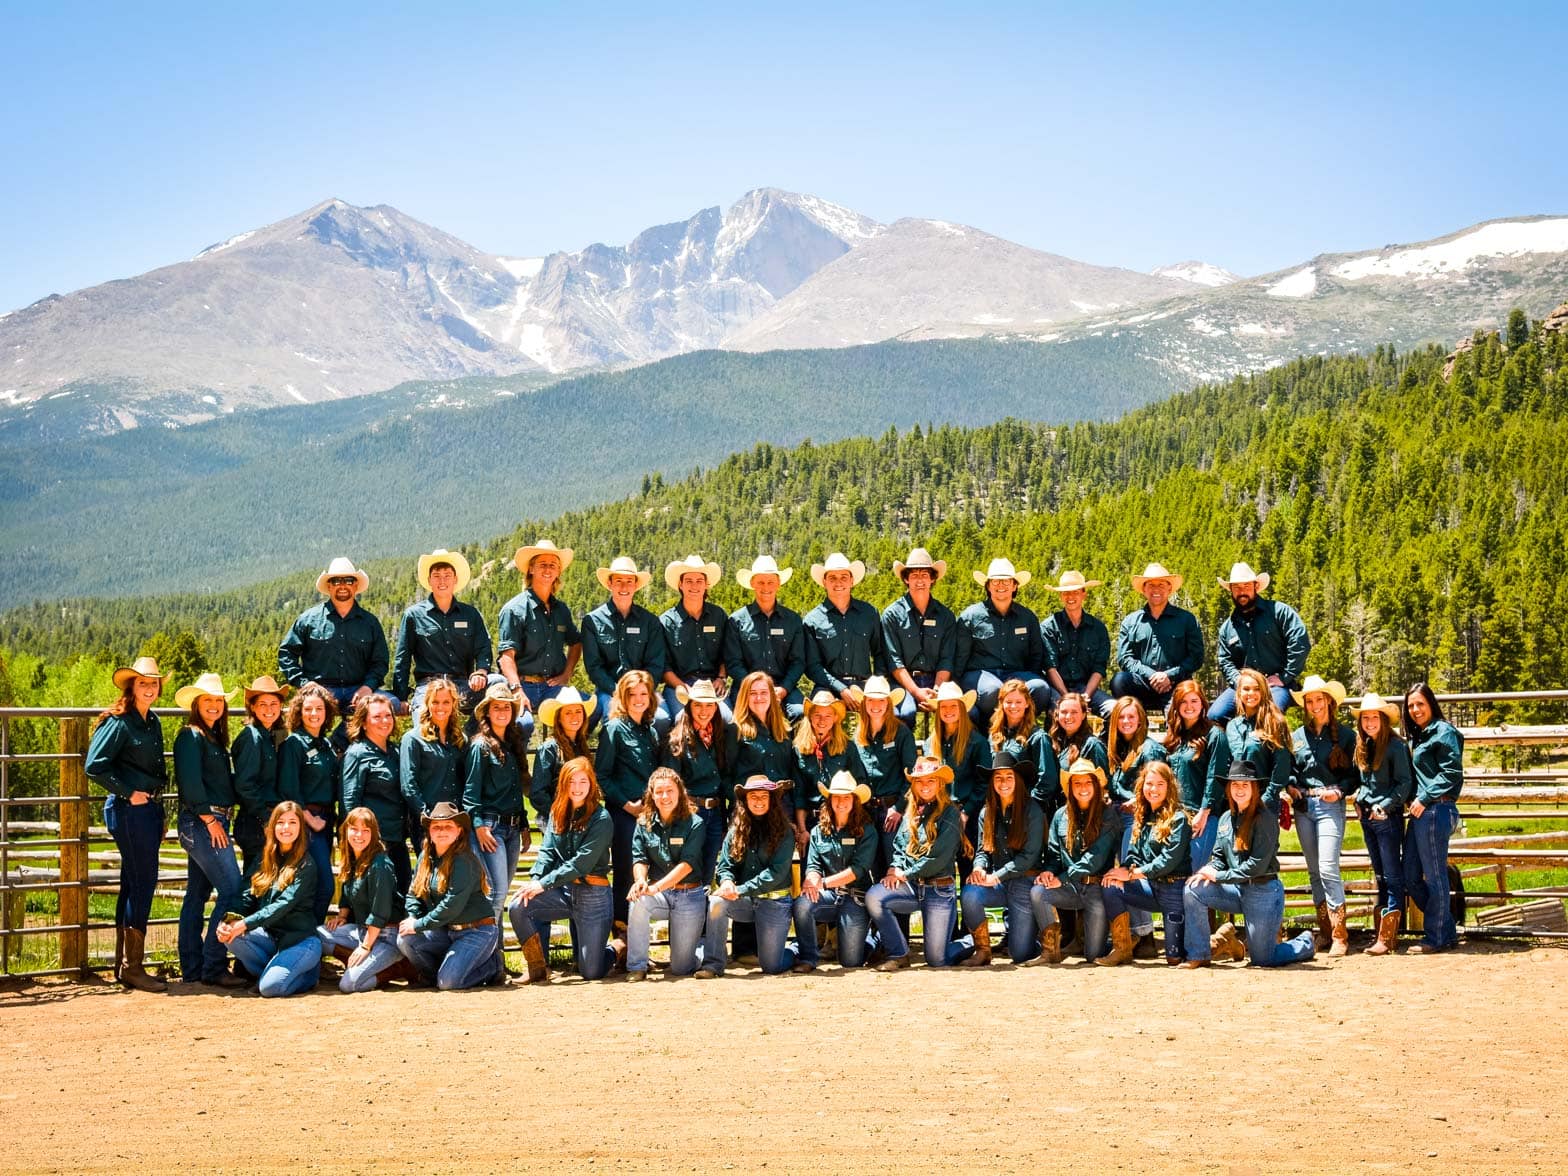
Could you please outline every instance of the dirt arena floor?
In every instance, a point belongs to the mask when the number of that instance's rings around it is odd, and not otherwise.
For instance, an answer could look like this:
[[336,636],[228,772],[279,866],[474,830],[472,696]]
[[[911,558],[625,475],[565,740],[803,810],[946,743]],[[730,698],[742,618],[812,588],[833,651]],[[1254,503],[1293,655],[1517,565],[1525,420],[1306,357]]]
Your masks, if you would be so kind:
[[577,981],[449,994],[395,989],[350,998],[327,988],[280,1002],[195,988],[165,996],[130,995],[105,982],[0,986],[0,1167],[7,1171],[429,1171],[798,1172],[1156,1170],[1244,1173],[1375,1171],[1562,1172],[1568,1163],[1568,947],[1468,950],[1434,958],[1320,960],[1274,973],[1232,964],[1187,974],[1151,961],[1121,968],[990,969],[765,977],[740,968],[721,980]]

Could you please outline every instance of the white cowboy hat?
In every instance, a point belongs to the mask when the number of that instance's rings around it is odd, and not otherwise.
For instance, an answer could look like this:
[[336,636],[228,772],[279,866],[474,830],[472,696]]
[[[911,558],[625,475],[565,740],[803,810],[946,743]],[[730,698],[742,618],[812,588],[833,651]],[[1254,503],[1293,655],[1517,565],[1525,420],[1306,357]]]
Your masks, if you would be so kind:
[[417,576],[419,583],[425,590],[430,591],[429,575],[432,568],[439,564],[447,564],[453,568],[456,576],[454,595],[461,593],[471,580],[471,571],[467,560],[461,553],[444,549],[437,549],[432,552],[419,557]]
[[612,575],[630,575],[636,578],[636,590],[640,591],[651,582],[652,576],[650,572],[639,570],[634,560],[627,556],[618,556],[606,567],[597,568],[596,578],[607,591],[610,587],[609,580]]
[[827,690],[819,690],[811,697],[803,700],[802,705],[804,715],[808,718],[815,709],[826,707],[832,710],[841,723],[847,715],[847,708],[844,703]]
[[1228,589],[1231,585],[1251,582],[1255,582],[1257,592],[1261,593],[1267,589],[1271,579],[1270,574],[1266,572],[1256,572],[1245,562],[1238,562],[1232,565],[1228,578],[1220,578],[1218,582],[1220,586]]
[[591,692],[586,696],[581,695],[571,684],[561,688],[557,694],[542,701],[537,708],[537,718],[542,725],[553,727],[556,714],[562,707],[578,706],[583,708],[585,722],[595,709],[597,704],[597,696]]
[[547,554],[556,556],[559,560],[562,573],[571,563],[574,556],[574,548],[559,548],[549,539],[539,539],[535,544],[519,547],[514,554],[514,566],[526,576],[529,564],[536,556]]
[[1155,561],[1146,566],[1142,575],[1132,575],[1131,580],[1132,586],[1136,592],[1142,593],[1145,581],[1155,579],[1162,579],[1170,582],[1172,594],[1180,589],[1184,581],[1184,577],[1170,572],[1162,565]]
[[176,693],[174,701],[179,708],[187,709],[199,698],[205,696],[214,696],[223,698],[228,702],[232,702],[241,694],[238,689],[226,693],[219,673],[208,672],[201,674],[193,684],[179,689]]
[[369,584],[368,574],[354,566],[353,562],[346,557],[335,557],[324,572],[317,578],[316,587],[319,594],[329,594],[328,581],[333,578],[352,576],[357,579],[358,584],[355,590],[356,595],[365,591]]
[[933,582],[941,579],[946,573],[948,566],[947,561],[933,560],[928,551],[921,546],[910,550],[907,562],[894,561],[893,568],[895,576],[907,582],[906,572],[923,569],[933,572]]
[[700,555],[692,554],[683,560],[671,562],[665,569],[664,576],[667,585],[672,591],[680,592],[680,580],[683,575],[693,572],[702,573],[710,590],[722,578],[722,568],[718,563],[705,562]]
[[1026,570],[1016,569],[1008,558],[996,558],[990,561],[987,570],[983,573],[978,570],[973,571],[972,575],[976,583],[983,586],[993,579],[1012,579],[1020,590],[1032,580],[1032,573]]
[[1325,693],[1332,697],[1336,708],[1343,706],[1347,697],[1346,688],[1336,680],[1327,681],[1317,674],[1307,676],[1299,691],[1292,691],[1291,695],[1298,706],[1302,706],[1306,695],[1314,693]]
[[711,680],[705,679],[698,679],[688,687],[683,685],[676,688],[676,695],[679,702],[684,706],[693,703],[710,703],[718,706],[721,701]]
[[1397,723],[1401,720],[1400,705],[1396,702],[1386,700],[1380,695],[1375,692],[1367,692],[1358,703],[1350,707],[1350,713],[1358,718],[1363,712],[1378,711],[1384,714],[1391,724]]
[[1086,580],[1081,572],[1074,570],[1068,570],[1061,573],[1058,584],[1047,584],[1043,585],[1046,589],[1060,594],[1071,591],[1084,590],[1101,586],[1103,582],[1098,580]]
[[869,785],[858,782],[849,771],[841,770],[834,773],[828,785],[818,784],[819,794],[824,797],[830,797],[834,795],[853,795],[863,804],[870,800],[871,792]]
[[269,694],[278,697],[280,701],[286,700],[291,692],[291,688],[286,685],[279,685],[271,675],[264,675],[254,679],[252,683],[243,690],[244,698],[247,705],[256,697]]
[[158,679],[161,683],[165,676],[160,670],[155,659],[147,656],[137,658],[131,666],[118,668],[113,672],[112,679],[115,686],[122,690],[137,677]]
[[879,676],[872,676],[865,682],[862,692],[863,698],[883,698],[888,700],[893,707],[897,707],[905,698],[907,693],[902,687],[892,687],[885,677]]
[[810,571],[811,577],[819,586],[823,586],[825,573],[840,571],[849,571],[852,576],[852,586],[857,585],[863,580],[865,573],[865,566],[862,560],[851,561],[840,552],[832,552],[824,564],[812,564]]
[[770,574],[778,577],[780,586],[788,582],[793,573],[793,567],[780,568],[774,557],[767,555],[759,555],[750,567],[741,567],[735,574],[736,581],[745,589],[750,590],[752,577],[756,575]]
[[976,690],[963,691],[956,682],[949,680],[938,685],[930,704],[933,709],[948,701],[957,701],[962,703],[966,710],[974,707],[977,696]]

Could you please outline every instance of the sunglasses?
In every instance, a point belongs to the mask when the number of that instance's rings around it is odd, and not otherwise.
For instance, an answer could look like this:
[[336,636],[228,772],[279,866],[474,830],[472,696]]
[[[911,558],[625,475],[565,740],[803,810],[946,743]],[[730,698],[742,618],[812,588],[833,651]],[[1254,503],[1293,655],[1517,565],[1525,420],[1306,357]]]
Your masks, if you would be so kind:
[[354,585],[358,582],[356,577],[331,577],[326,582],[331,586],[350,585]]

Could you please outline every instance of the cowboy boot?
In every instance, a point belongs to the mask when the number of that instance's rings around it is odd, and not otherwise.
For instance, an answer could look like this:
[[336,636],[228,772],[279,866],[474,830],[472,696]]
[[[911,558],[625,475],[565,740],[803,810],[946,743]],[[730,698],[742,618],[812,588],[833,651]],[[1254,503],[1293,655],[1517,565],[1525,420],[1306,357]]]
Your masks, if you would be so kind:
[[1314,949],[1320,952],[1329,947],[1333,939],[1332,922],[1328,905],[1325,901],[1316,905],[1317,927],[1314,933]]
[[1130,917],[1125,912],[1117,915],[1110,923],[1111,950],[1094,962],[1100,966],[1119,966],[1132,960],[1135,950],[1130,928]]
[[1151,931],[1142,935],[1134,937],[1133,944],[1133,959],[1154,959],[1161,953],[1155,941],[1154,933]]
[[975,946],[974,954],[964,962],[964,966],[971,967],[984,967],[989,965],[993,957],[989,924],[983,920],[973,931],[973,938]]
[[115,932],[115,940],[112,976],[117,981],[121,980],[121,971],[124,960],[125,927],[116,923]]
[[539,935],[536,933],[521,943],[521,950],[526,968],[526,983],[535,983],[547,980],[549,973],[547,958]]
[[1383,912],[1378,922],[1376,942],[1368,948],[1366,954],[1371,955],[1389,954],[1395,950],[1401,912],[1394,910]]
[[412,983],[418,979],[417,969],[405,958],[401,957],[376,975],[376,985],[378,989],[386,987],[396,981],[407,981]]
[[1234,923],[1224,923],[1210,939],[1211,959],[1215,961],[1233,960],[1237,961],[1247,959],[1247,948],[1237,933]]
[[148,974],[144,969],[145,946],[145,930],[129,927],[125,929],[124,960],[120,974],[120,980],[126,987],[139,991],[158,993],[167,992],[167,983]]
[[624,972],[628,954],[627,936],[628,932],[626,922],[617,921],[613,924],[612,937],[609,945],[615,953],[615,959],[610,969],[610,974],[618,974]]
[[1039,932],[1040,955],[1026,962],[1026,966],[1050,965],[1059,964],[1062,958],[1061,935],[1061,925],[1057,921],[1041,928]]
[[1342,905],[1338,907],[1327,907],[1327,913],[1330,925],[1330,944],[1328,954],[1330,958],[1344,957],[1348,952],[1348,930],[1346,922],[1346,908]]

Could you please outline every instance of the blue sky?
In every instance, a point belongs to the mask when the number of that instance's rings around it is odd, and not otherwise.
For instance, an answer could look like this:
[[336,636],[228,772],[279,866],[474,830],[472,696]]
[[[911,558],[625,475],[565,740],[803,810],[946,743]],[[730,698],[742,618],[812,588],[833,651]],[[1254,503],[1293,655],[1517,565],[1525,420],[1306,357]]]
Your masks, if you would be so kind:
[[1281,268],[1316,254],[1424,239],[1491,217],[1568,212],[1568,155],[1560,150],[1560,9],[1516,2],[1493,14],[1469,5],[1070,5],[523,5],[312,5],[38,4],[0,0],[0,310],[189,257],[205,246],[336,196],[357,204],[387,203],[491,252],[520,256],[615,241],[766,184],[813,193],[886,221],[910,214],[964,222],[1036,248],[1141,269],[1194,256],[1249,275]]

